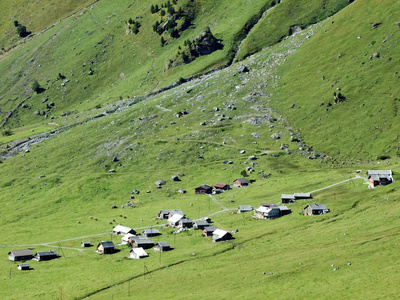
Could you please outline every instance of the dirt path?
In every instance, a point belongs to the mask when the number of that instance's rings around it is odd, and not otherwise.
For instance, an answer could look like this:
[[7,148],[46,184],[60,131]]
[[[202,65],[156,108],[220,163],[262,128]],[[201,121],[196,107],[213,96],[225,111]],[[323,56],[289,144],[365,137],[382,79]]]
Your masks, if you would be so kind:
[[337,185],[357,179],[361,179],[365,180],[365,178],[358,175],[355,176],[355,177],[345,180],[342,181],[325,187],[312,191],[309,193],[313,193],[323,190],[333,187]]

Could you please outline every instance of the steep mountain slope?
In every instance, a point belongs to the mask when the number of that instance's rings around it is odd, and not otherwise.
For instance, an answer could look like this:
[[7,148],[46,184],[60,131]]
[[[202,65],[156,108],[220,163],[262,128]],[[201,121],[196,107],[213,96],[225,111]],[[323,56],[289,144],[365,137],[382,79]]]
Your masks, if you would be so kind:
[[[377,140],[354,136],[350,129],[362,130],[362,114],[358,108],[366,99],[357,97],[364,88],[370,95],[378,95],[383,88],[379,83],[368,86],[356,85],[358,76],[370,80],[376,75],[385,79],[394,95],[398,88],[389,78],[396,70],[398,35],[395,22],[398,3],[369,0],[364,2],[356,1],[331,18],[297,33],[230,67],[195,78],[174,88],[148,95],[123,96],[139,73],[129,74],[133,64],[119,58],[121,41],[135,37],[129,35],[123,38],[99,26],[92,30],[93,22],[111,24],[127,6],[100,2],[76,19],[71,18],[13,52],[30,50],[37,55],[36,63],[45,64],[47,56],[62,61],[62,68],[42,73],[55,81],[48,90],[25,101],[17,115],[26,128],[11,128],[13,135],[2,138],[0,172],[0,226],[2,233],[0,252],[0,293],[4,299],[32,298],[49,299],[102,299],[156,298],[162,290],[163,297],[187,298],[189,289],[192,297],[264,299],[266,295],[281,298],[396,298],[397,289],[393,282],[399,279],[397,252],[399,237],[397,226],[400,213],[398,174],[400,162],[396,154],[383,161],[362,155],[352,142],[357,137],[379,155],[382,148],[392,137],[381,134]],[[168,241],[175,249],[161,254],[149,251],[150,257],[140,261],[128,259],[129,249],[124,245],[117,245],[118,252],[112,255],[98,255],[94,248],[80,248],[80,241],[89,240],[96,246],[102,239],[119,243],[121,236],[109,234],[119,223],[141,231],[145,228],[159,228],[162,235],[154,241]],[[181,208],[191,220],[210,216],[215,226],[230,231],[237,230],[232,241],[215,243],[194,230],[173,234],[176,229],[163,226],[166,221],[154,219],[161,209]],[[281,193],[312,192],[314,199],[290,204],[291,214],[275,220],[255,220],[252,213],[236,214],[237,206],[243,204],[258,207],[261,202],[280,202]],[[16,263],[6,260],[9,251],[29,247],[36,251],[56,249],[61,258],[46,262],[31,261],[33,271],[17,272]],[[230,183],[241,176],[253,182],[249,187],[233,189],[212,198],[194,193],[194,188],[202,184]],[[393,169],[396,182],[386,186],[368,190],[364,177],[367,169]],[[184,66],[165,81],[206,69],[227,56],[215,53],[195,60],[196,67]],[[301,214],[305,205],[315,202],[327,204],[330,214],[309,217]],[[32,114],[34,110],[42,110],[53,101],[56,105],[48,111],[60,113],[53,120]],[[3,58],[1,67],[29,63],[28,56],[16,56],[14,61]],[[365,101],[365,113],[377,122],[384,120],[385,116],[374,113],[371,102]],[[225,30],[216,31],[210,22],[216,14],[201,15],[218,39]],[[348,128],[343,136],[330,137],[330,128],[337,125]],[[217,13],[224,3],[214,6],[210,1],[198,1],[201,6]],[[175,46],[164,45],[159,51],[167,58],[177,50]],[[70,39],[81,54],[71,53],[71,45],[56,40],[64,34],[63,41]],[[367,48],[372,54],[378,51],[380,57],[357,59]],[[66,62],[76,63],[80,67],[71,78]],[[392,130],[396,130],[398,122],[394,118],[385,120]],[[57,92],[64,96],[65,104],[50,97]],[[378,48],[378,37],[390,38],[382,44],[389,48]],[[115,21],[115,28],[125,30],[126,22]],[[76,77],[75,85],[84,84],[82,89],[69,89]],[[92,66],[95,77],[83,74]],[[220,19],[215,22],[223,26],[233,25]],[[66,76],[69,81],[57,80],[58,73]],[[359,44],[363,39],[374,41],[371,45]],[[29,82],[22,74],[15,82]],[[320,133],[315,130],[316,122],[322,122]],[[155,184],[159,179],[167,183],[159,188]],[[96,52],[99,61],[89,65]],[[373,64],[373,72],[364,68],[366,64]],[[104,63],[102,55],[116,64]],[[123,50],[128,47],[136,47],[132,39]],[[143,55],[146,48],[137,46],[138,51]],[[334,105],[333,91],[340,101]],[[124,75],[119,76],[117,65],[123,70]],[[179,173],[180,181],[170,180]],[[10,87],[16,98],[18,89]],[[124,19],[133,15],[128,9]],[[31,109],[23,107],[34,101]],[[109,82],[117,75],[120,81]],[[339,82],[331,88],[333,78]],[[327,146],[320,140],[329,139]],[[28,85],[25,96],[30,97]]]

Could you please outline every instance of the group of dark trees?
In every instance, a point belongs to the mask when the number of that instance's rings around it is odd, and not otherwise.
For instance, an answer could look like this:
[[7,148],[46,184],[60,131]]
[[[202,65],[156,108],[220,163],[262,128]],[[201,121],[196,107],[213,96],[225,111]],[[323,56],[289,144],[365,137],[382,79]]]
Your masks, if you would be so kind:
[[17,29],[17,32],[19,36],[23,38],[29,35],[30,34],[32,33],[28,31],[27,32],[26,26],[24,26],[21,24],[16,20],[14,20],[14,25]]
[[129,27],[131,30],[135,35],[139,33],[139,28],[141,27],[141,23],[138,21],[136,21],[131,18],[128,21]]

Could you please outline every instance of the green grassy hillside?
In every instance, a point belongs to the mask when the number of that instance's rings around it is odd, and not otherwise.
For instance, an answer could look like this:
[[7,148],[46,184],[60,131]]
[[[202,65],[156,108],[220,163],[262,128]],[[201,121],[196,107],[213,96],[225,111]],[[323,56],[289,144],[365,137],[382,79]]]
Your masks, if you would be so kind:
[[[194,299],[222,298],[264,299],[266,295],[284,299],[296,298],[396,298],[399,275],[396,252],[399,242],[399,183],[400,161],[396,152],[384,152],[396,148],[394,133],[397,129],[393,98],[397,94],[396,73],[398,31],[397,2],[355,1],[332,17],[226,68],[200,76],[159,93],[146,94],[169,83],[227,62],[229,47],[252,16],[258,15],[265,2],[238,3],[199,1],[193,27],[174,42],[160,46],[160,36],[144,24],[152,24],[161,16],[149,13],[150,4],[121,1],[111,3],[100,1],[14,49],[1,58],[0,69],[6,76],[0,78],[4,118],[21,102],[3,129],[0,138],[0,227],[3,233],[0,248],[0,293],[3,299],[109,299],[154,298],[160,295],[182,299],[191,295]],[[163,234],[154,241],[168,241],[175,249],[161,254],[149,250],[149,258],[130,261],[127,245],[117,245],[118,253],[103,256],[95,253],[95,247],[81,249],[80,242],[87,239],[96,246],[102,239],[120,243],[121,237],[110,233],[118,223],[141,231],[145,228],[158,228]],[[191,219],[210,216],[215,226],[230,231],[238,229],[231,241],[216,243],[194,230],[171,234],[175,229],[163,226],[167,221],[154,219],[161,209],[181,209]],[[185,41],[202,32],[206,26],[225,44],[224,49],[198,58],[190,64],[166,71],[164,63]],[[281,194],[312,192],[314,199],[289,204],[292,214],[273,220],[256,220],[253,213],[236,214],[237,205],[252,205],[255,209],[263,202],[279,203]],[[7,260],[8,251],[29,248],[34,252],[55,249],[61,257],[47,262],[31,261],[32,271],[17,271],[17,263]],[[215,196],[216,202],[205,195],[196,195],[193,189],[202,184],[231,183],[242,176],[253,182],[249,187],[233,189]],[[373,189],[367,188],[365,174],[368,169],[393,169],[395,183]],[[303,216],[302,209],[310,203],[324,203],[331,213],[318,216]],[[138,34],[125,35],[128,18],[141,21]],[[36,95],[30,89],[32,79],[37,79],[46,91]],[[365,126],[373,121],[375,139],[371,139]],[[162,179],[167,183],[160,188],[154,183]],[[178,1],[177,5],[190,6],[189,1]],[[371,100],[370,95],[380,99],[379,105]],[[171,177],[178,174],[181,181],[172,181]],[[57,79],[60,73],[70,80]],[[334,105],[334,91],[339,101]],[[302,142],[292,142],[296,135]],[[145,33],[153,38],[144,39]]]

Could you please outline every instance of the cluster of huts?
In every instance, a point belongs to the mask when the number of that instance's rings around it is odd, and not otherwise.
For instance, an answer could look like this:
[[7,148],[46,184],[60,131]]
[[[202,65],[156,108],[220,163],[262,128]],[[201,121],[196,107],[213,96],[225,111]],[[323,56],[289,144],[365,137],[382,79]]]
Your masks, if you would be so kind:
[[[254,217],[258,219],[269,219],[278,218],[289,214],[292,212],[291,209],[284,205],[278,205],[274,203],[261,203],[259,208],[255,209],[249,205],[240,205],[238,208],[238,213],[242,213],[247,212],[254,210]],[[309,204],[304,208],[303,213],[305,215],[318,215],[328,213],[329,209],[323,204]],[[292,195],[283,194],[281,197],[283,203],[292,203],[300,199],[312,199],[311,193],[296,193]]]
[[[121,239],[121,244],[129,244],[131,249],[129,258],[138,259],[149,256],[144,249],[149,249],[154,247],[154,250],[159,252],[168,251],[172,249],[168,242],[162,242],[154,243],[151,238],[161,235],[159,229],[144,229],[140,235],[131,228],[121,225],[119,225],[113,228],[113,234],[123,235]],[[178,232],[183,230],[194,229],[202,230],[203,236],[212,236],[212,240],[215,242],[228,240],[233,238],[231,233],[211,225],[211,219],[193,221],[185,216],[181,209],[171,209],[160,211],[156,219],[168,219],[168,225],[179,229]],[[283,205],[277,205],[273,203],[261,203],[260,207],[255,209],[250,205],[240,205],[238,208],[238,213],[250,212],[254,209],[254,217],[261,219],[271,219],[281,217],[291,213],[291,209]],[[24,261],[33,260],[41,261],[50,260],[59,257],[56,251],[52,250],[46,251],[39,251],[34,254],[31,249],[26,249],[22,250],[15,250],[8,253],[10,261]],[[379,185],[386,185],[394,182],[392,170],[368,170],[367,175],[369,187],[373,188]],[[212,186],[206,184],[201,185],[195,189],[195,194],[217,194],[230,189],[230,185],[219,183]],[[328,213],[330,210],[323,204],[316,204],[308,204],[303,211],[303,215],[318,215]],[[286,204],[295,202],[301,199],[305,200],[312,199],[311,193],[295,193],[293,194],[282,194],[281,199],[282,204]],[[97,246],[96,252],[103,254],[111,254],[115,252],[115,244],[111,241],[101,241]],[[251,183],[242,177],[233,181],[233,186],[238,187],[248,186]],[[18,265],[18,269],[23,270],[30,270],[30,263],[22,263]],[[81,241],[81,247],[88,247],[92,246],[90,241]]]
[[[212,186],[207,184],[200,185],[200,186],[195,188],[195,194],[218,194],[230,189],[231,187],[230,185],[222,183],[218,183]],[[235,187],[244,187],[248,186],[252,183],[251,182],[243,178],[239,178],[234,180],[232,186]]]
[[[56,251],[55,250],[43,251],[39,251],[34,254],[33,253],[31,249],[25,249],[21,250],[16,250],[8,252],[9,260],[14,261],[26,261],[30,260],[43,261],[54,259],[59,257]],[[31,267],[29,263],[22,263],[18,265],[18,269],[21,270],[29,270]]]
[[233,238],[231,233],[227,231],[223,230],[211,225],[211,219],[207,218],[203,220],[192,221],[192,220],[186,217],[180,209],[173,209],[169,210],[161,210],[157,217],[159,219],[168,219],[168,225],[179,229],[178,231],[194,229],[198,230],[202,230],[203,236],[212,236],[212,240],[215,242],[229,240]]

